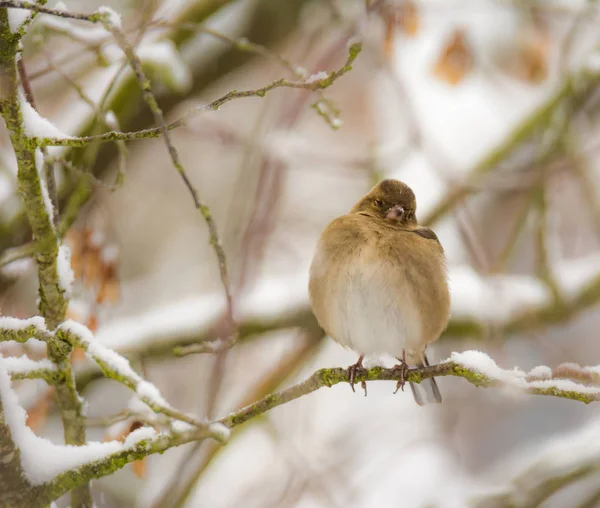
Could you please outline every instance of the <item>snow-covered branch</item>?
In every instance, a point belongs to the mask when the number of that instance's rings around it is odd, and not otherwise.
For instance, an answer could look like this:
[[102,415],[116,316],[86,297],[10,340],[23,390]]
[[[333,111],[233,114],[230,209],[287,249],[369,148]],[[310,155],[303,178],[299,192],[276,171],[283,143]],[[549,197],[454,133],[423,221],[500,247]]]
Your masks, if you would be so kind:
[[[573,364],[568,365],[568,370],[559,367],[554,371],[548,367],[540,366],[527,373],[517,369],[506,370],[497,366],[493,359],[483,353],[476,351],[469,351],[462,353],[453,353],[449,359],[439,364],[428,367],[409,369],[404,380],[417,383],[431,377],[453,376],[462,377],[476,386],[487,387],[500,387],[519,393],[546,395],[577,400],[587,403],[600,400],[600,384],[590,385],[579,383],[563,377],[572,373],[575,379],[599,376],[600,367],[580,367]],[[233,427],[274,408],[325,387],[331,387],[337,384],[350,382],[348,369],[340,368],[325,368],[319,370],[304,381],[280,392],[271,394],[256,402],[218,421],[229,427]],[[355,382],[370,381],[398,381],[403,378],[401,369],[395,368],[374,367],[369,369],[361,368],[356,371]]]
[[[0,114],[4,120],[15,155],[18,171],[18,189],[33,235],[36,249],[35,258],[37,266],[39,290],[39,311],[49,329],[54,330],[65,318],[68,302],[69,285],[65,275],[70,273],[70,268],[65,261],[65,248],[61,246],[53,220],[55,213],[43,172],[44,158],[34,139],[40,128],[44,132],[55,132],[60,136],[60,131],[38,113],[27,101],[19,85],[17,66],[21,34],[13,35],[8,13],[5,3],[0,5],[0,41],[2,48],[0,55],[0,67],[3,71],[0,98]],[[54,338],[47,341],[48,355],[58,372],[54,383],[64,429],[65,442],[70,445],[84,445],[86,441],[86,431],[82,400],[76,391],[69,358],[70,349]],[[73,507],[90,506],[92,502],[88,485],[82,485],[71,494],[71,502]],[[24,333],[21,329],[13,334],[17,339]],[[41,333],[39,323],[34,323],[36,333]]]
[[[8,377],[4,379],[1,393],[3,405],[11,405],[11,414],[16,415],[9,421],[14,439],[24,458],[23,469],[32,486],[43,486],[43,495],[50,501],[86,481],[112,473],[126,464],[154,453],[161,453],[170,448],[209,437],[225,442],[231,429],[270,410],[323,388],[350,382],[348,370],[343,368],[327,368],[319,370],[304,381],[281,391],[269,395],[214,422],[195,427],[184,423],[172,423],[170,430],[158,433],[154,429],[147,427],[134,431],[124,443],[91,443],[81,447],[66,448],[63,461],[53,462],[50,469],[40,469],[43,465],[30,460],[33,456],[32,446],[63,448],[45,441],[24,428],[24,416],[8,383]],[[537,367],[528,373],[516,369],[504,370],[488,356],[475,350],[462,353],[453,353],[449,359],[437,365],[408,370],[405,380],[418,383],[429,377],[455,376],[464,378],[475,386],[500,387],[518,393],[547,395],[589,402],[600,400],[600,367],[581,367],[570,364],[553,370],[548,367]],[[78,345],[87,345],[87,353],[105,363],[114,364],[110,368],[121,376],[130,368],[124,359],[93,342],[82,329],[70,323],[61,330],[77,337]],[[375,367],[357,370],[355,381],[399,381],[403,374],[401,369]],[[577,382],[572,379],[585,380],[588,384]]]
[[7,316],[0,316],[0,341],[8,341],[25,342],[32,338],[43,340],[48,336],[48,331],[44,319],[38,316],[26,319],[20,319]]
[[59,378],[59,372],[55,364],[48,359],[44,359],[37,361],[31,359],[25,356],[19,357],[0,357],[0,361],[10,376],[12,380],[33,379],[42,379],[49,384],[54,384]]
[[115,20],[115,12],[105,7],[99,9],[95,12],[90,14],[71,12],[64,9],[49,8],[39,3],[35,3],[26,1],[14,0],[0,0],[0,8],[6,8],[30,10],[40,13],[48,14],[59,17],[82,21],[86,21],[94,23],[101,23],[106,20],[113,21]]
[[97,342],[89,329],[82,325],[73,321],[67,321],[61,324],[57,332],[57,336],[69,342],[75,347],[79,347],[85,350],[86,354],[99,365],[106,377],[113,379],[123,384],[135,392],[141,400],[154,411],[195,426],[199,428],[205,428],[206,424],[198,419],[180,412],[169,405],[161,395],[158,389],[151,383],[141,378],[131,367],[128,360]]

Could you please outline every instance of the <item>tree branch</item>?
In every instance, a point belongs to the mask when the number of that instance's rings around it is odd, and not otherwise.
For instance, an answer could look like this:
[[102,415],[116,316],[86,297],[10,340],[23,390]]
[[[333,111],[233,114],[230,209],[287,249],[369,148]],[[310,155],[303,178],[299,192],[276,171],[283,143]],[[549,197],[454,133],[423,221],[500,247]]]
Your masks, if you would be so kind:
[[73,346],[81,348],[98,364],[107,378],[113,379],[133,390],[144,403],[150,407],[153,411],[187,423],[200,428],[206,428],[207,424],[198,419],[180,412],[169,405],[161,396],[155,386],[141,378],[130,366],[127,360],[113,351],[106,348],[93,339],[92,333],[84,326],[72,321],[65,321],[57,331],[57,337],[68,342]]
[[106,16],[103,12],[96,12],[89,14],[71,12],[63,10],[48,8],[42,5],[26,1],[14,0],[0,0],[0,8],[11,8],[31,10],[35,12],[53,15],[59,17],[95,23],[103,22]]
[[[17,161],[18,171],[18,188],[33,234],[36,245],[35,258],[38,270],[39,290],[39,310],[49,328],[53,329],[64,320],[68,302],[65,291],[61,286],[57,266],[57,260],[59,251],[58,238],[53,223],[51,206],[45,202],[43,184],[36,164],[36,142],[28,135],[24,124],[17,77],[17,57],[20,35],[11,32],[6,8],[0,8],[0,39],[2,46],[0,53],[0,113],[4,118]],[[70,349],[66,348],[58,341],[48,341],[48,356],[55,363],[60,376],[56,383],[56,391],[60,409],[66,444],[83,445],[86,441],[85,418],[83,414],[83,405],[77,393],[69,359]],[[88,506],[92,504],[89,486],[83,485],[71,494],[72,507]]]
[[[128,463],[154,453],[161,453],[170,448],[209,437],[218,437],[219,433],[238,426],[277,407],[307,395],[324,387],[331,387],[340,383],[349,383],[349,371],[344,368],[325,368],[317,371],[304,381],[281,391],[273,393],[202,428],[173,429],[142,441],[132,447],[109,456],[105,459],[88,464],[59,476],[48,487],[51,500],[84,481],[110,474]],[[473,351],[462,353],[453,353],[449,360],[434,366],[409,369],[405,381],[418,383],[430,377],[454,376],[464,378],[475,386],[512,388],[517,392],[578,400],[587,403],[600,400],[600,385],[587,385],[574,382],[565,376],[600,383],[600,374],[596,372],[597,367],[583,368],[571,364],[552,370],[546,367],[538,367],[527,374],[516,369],[506,370],[500,368],[485,354]],[[389,368],[376,367],[369,369],[357,369],[355,381],[397,381],[402,379],[402,371],[399,367]],[[217,425],[221,425],[224,430],[218,430]]]
[[[323,90],[329,87],[338,79],[351,70],[354,61],[362,50],[362,44],[354,43],[349,46],[348,58],[343,66],[329,73],[319,74],[305,80],[291,81],[282,78],[260,88],[239,91],[233,90],[207,104],[192,108],[180,118],[164,125],[168,131],[187,125],[185,120],[192,114],[211,110],[215,111],[225,104],[235,99],[254,97],[261,98],[273,90],[281,88],[303,89],[313,91]],[[102,134],[82,137],[64,138],[41,138],[37,140],[40,146],[60,146],[83,147],[93,142],[100,141],[108,142],[113,141],[127,141],[160,137],[165,132],[159,127],[130,132],[110,131]]]

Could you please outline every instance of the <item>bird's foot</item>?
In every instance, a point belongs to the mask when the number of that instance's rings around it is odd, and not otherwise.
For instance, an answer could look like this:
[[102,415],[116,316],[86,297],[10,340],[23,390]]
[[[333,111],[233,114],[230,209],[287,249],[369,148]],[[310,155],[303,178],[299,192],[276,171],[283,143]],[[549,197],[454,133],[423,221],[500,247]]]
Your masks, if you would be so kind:
[[[362,362],[365,355],[361,355],[356,363],[352,365],[348,368],[349,379],[349,383],[354,393],[355,392],[354,383],[356,375],[358,369],[363,369]],[[366,383],[362,380],[361,385],[365,391],[366,396]]]
[[408,364],[406,363],[406,359],[405,350],[403,350],[401,358],[396,359],[400,362],[393,368],[399,370],[399,374],[400,376],[396,386],[396,390],[394,392],[395,395],[399,389],[400,390],[404,391],[404,387],[408,371]]

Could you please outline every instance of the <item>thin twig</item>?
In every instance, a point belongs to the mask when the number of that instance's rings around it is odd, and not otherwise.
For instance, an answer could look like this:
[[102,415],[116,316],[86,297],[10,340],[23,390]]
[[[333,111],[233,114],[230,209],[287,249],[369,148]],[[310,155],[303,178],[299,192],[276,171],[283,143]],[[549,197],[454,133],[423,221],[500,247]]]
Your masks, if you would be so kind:
[[[168,131],[184,126],[187,118],[195,113],[212,110],[217,110],[226,103],[235,99],[253,97],[263,97],[272,90],[280,88],[286,88],[303,89],[313,91],[321,90],[330,86],[338,79],[352,69],[352,65],[361,50],[361,43],[355,43],[350,46],[348,58],[343,66],[320,79],[296,81],[291,81],[284,79],[280,79],[260,88],[241,91],[234,90],[207,104],[192,108],[179,119],[164,125]],[[160,137],[163,133],[162,128],[158,127],[131,132],[121,132],[113,131],[97,135],[68,138],[45,138],[38,140],[41,146],[60,146],[83,147],[92,142],[101,141],[108,142],[118,140],[126,141]]]
[[168,150],[172,163],[182,178],[192,197],[196,209],[200,211],[206,222],[209,230],[210,242],[218,258],[221,280],[225,291],[230,315],[233,316],[231,292],[225,252],[210,208],[201,200],[198,192],[191,182],[180,160],[179,155],[172,141],[162,112],[152,91],[152,87],[143,70],[141,62],[123,33],[116,27],[106,22],[105,26],[113,35],[117,43],[123,50],[141,88],[143,97],[150,109],[158,126]]

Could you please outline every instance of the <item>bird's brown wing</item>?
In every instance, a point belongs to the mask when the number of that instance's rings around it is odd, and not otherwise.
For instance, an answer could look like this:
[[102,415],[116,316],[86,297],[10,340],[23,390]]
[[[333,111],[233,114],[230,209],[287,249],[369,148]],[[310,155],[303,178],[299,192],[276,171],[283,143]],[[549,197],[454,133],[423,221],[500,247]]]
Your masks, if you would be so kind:
[[435,241],[439,244],[439,240],[435,232],[428,228],[423,226],[418,227],[409,231],[413,232],[426,239],[430,239]]

